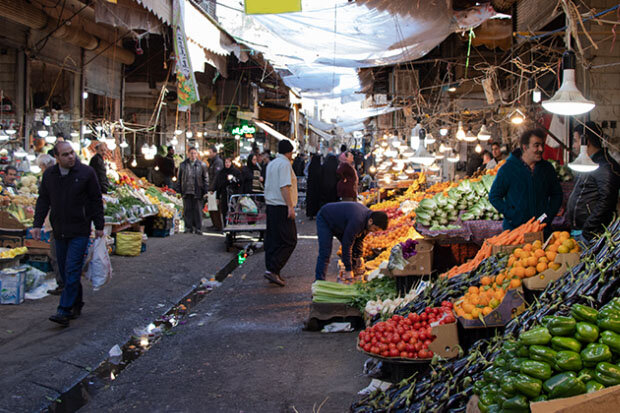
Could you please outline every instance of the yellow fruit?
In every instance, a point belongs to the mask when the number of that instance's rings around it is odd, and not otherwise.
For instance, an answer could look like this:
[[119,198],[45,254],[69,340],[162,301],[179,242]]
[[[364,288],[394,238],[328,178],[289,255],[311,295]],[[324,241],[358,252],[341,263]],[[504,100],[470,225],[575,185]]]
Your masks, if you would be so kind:
[[558,253],[563,254],[567,253],[571,250],[564,245],[561,245],[558,249]]
[[481,313],[480,309],[476,307],[472,310],[471,315],[474,318],[478,318]]
[[493,309],[499,306],[501,302],[496,298],[490,299],[489,306]]

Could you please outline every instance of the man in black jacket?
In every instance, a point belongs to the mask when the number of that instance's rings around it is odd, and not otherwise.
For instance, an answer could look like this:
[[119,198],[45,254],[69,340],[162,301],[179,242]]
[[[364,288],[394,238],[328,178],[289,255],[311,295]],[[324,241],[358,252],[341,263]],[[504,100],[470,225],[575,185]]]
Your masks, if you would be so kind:
[[601,144],[602,131],[595,122],[587,122],[585,130],[581,124],[575,130],[581,136],[585,135],[587,142],[587,153],[598,166],[597,170],[587,173],[578,173],[575,185],[567,204],[567,221],[574,231],[582,231],[582,235],[587,239],[591,239],[593,235],[602,231],[604,226],[608,225],[612,220],[615,212],[618,200],[618,192],[620,188],[620,167]]
[[39,195],[36,204],[32,235],[35,240],[40,239],[42,225],[49,211],[54,237],[58,269],[64,281],[64,288],[61,295],[57,313],[48,319],[64,326],[69,326],[69,320],[78,317],[84,304],[82,300],[82,287],[80,281],[84,259],[91,231],[91,222],[95,227],[95,237],[103,237],[104,220],[103,205],[99,184],[94,169],[79,162],[71,145],[67,142],[58,142],[54,149],[57,164],[45,171],[39,188]]
[[109,186],[109,183],[107,178],[106,169],[104,158],[106,151],[106,145],[103,143],[98,143],[95,147],[96,153],[90,160],[89,166],[93,168],[96,174],[102,194],[106,194]]
[[[209,159],[208,164],[209,192],[213,192],[216,191],[216,181],[218,173],[224,168],[224,164],[222,160],[217,153],[217,149],[215,145],[211,145],[207,151],[207,155]],[[209,213],[213,225],[209,228],[217,231],[221,231],[223,227],[222,217],[219,211],[215,210],[211,211],[210,209]]]

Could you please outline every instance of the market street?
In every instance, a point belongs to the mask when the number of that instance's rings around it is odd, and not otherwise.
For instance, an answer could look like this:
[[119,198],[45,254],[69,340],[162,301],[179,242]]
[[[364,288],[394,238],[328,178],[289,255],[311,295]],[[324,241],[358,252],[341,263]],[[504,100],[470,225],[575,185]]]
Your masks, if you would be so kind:
[[216,237],[178,234],[171,238],[150,238],[147,243],[147,251],[138,257],[112,256],[113,276],[112,281],[94,293],[87,281],[83,280],[86,304],[80,319],[73,321],[69,328],[63,328],[49,322],[48,317],[55,312],[59,297],[50,296],[34,301],[28,300],[20,306],[0,306],[0,363],[3,373],[0,379],[0,411],[25,412],[38,410],[48,405],[62,393],[79,381],[106,358],[111,347],[117,344],[121,345],[128,340],[134,328],[146,325],[165,312],[189,291],[202,277],[210,277],[235,256],[225,252],[223,237]]
[[361,375],[365,357],[354,348],[355,333],[326,334],[302,331],[311,298],[310,287],[314,277],[312,269],[316,259],[317,242],[312,237],[314,221],[299,226],[301,236],[294,254],[283,272],[288,284],[284,289],[267,283],[264,277],[264,252],[253,255],[193,310],[199,314],[186,324],[175,328],[176,334],[166,337],[122,373],[107,390],[101,392],[82,410],[87,412],[108,411],[150,411],[271,412],[310,412],[327,399],[320,412],[345,412],[357,397],[356,393],[368,385],[369,379]]

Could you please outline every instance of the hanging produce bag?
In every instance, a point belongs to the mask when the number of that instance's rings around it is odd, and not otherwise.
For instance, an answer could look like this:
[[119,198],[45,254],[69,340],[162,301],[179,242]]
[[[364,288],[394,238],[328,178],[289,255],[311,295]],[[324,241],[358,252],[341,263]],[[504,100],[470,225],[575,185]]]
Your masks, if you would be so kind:
[[109,281],[112,275],[112,268],[105,239],[106,238],[101,237],[96,239],[90,247],[86,261],[87,267],[84,273],[85,278],[91,282],[94,290],[98,290],[102,286]]
[[138,256],[141,251],[142,237],[142,233],[138,232],[133,232],[126,231],[117,233],[116,238],[116,254],[126,256]]
[[217,201],[216,192],[209,192],[207,196],[207,201],[208,211],[218,211],[218,205]]

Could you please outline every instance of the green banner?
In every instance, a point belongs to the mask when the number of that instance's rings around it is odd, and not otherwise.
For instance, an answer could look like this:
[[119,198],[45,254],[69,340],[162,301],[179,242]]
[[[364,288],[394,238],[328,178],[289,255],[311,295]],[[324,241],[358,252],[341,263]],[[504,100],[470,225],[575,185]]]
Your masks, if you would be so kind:
[[302,10],[301,5],[301,0],[245,0],[245,14],[275,14],[295,12],[299,12]]
[[184,10],[185,0],[174,0],[173,18],[174,44],[176,63],[178,106],[180,111],[187,111],[190,105],[200,100],[198,90],[198,86],[194,75],[188,50],[184,26]]

